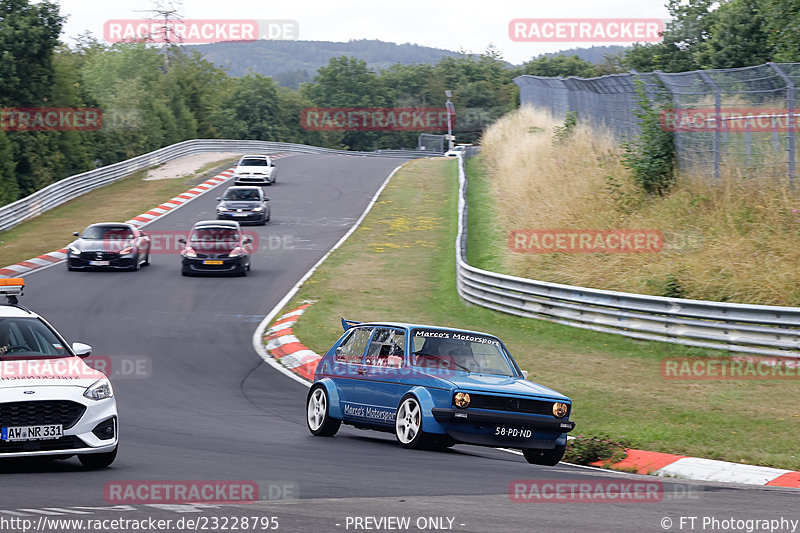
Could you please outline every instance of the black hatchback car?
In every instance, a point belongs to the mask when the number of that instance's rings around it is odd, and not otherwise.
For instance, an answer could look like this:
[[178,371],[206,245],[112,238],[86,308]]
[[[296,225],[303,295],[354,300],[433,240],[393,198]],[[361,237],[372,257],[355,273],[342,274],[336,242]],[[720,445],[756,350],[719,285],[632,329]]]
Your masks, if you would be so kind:
[[253,223],[263,225],[270,220],[269,198],[265,197],[261,188],[254,186],[233,186],[228,188],[223,196],[216,199],[219,203],[216,209],[217,218],[223,220],[234,220],[240,223]]
[[238,222],[232,221],[211,221],[199,221],[193,226],[188,241],[182,238],[177,241],[184,246],[180,253],[182,260],[182,275],[187,276],[198,274],[228,274],[245,276],[250,269],[250,255],[249,250],[252,239],[243,235]]
[[131,224],[110,222],[90,225],[81,233],[75,231],[74,235],[79,238],[67,246],[67,270],[91,269],[138,270],[140,266],[149,264],[151,241],[148,235]]

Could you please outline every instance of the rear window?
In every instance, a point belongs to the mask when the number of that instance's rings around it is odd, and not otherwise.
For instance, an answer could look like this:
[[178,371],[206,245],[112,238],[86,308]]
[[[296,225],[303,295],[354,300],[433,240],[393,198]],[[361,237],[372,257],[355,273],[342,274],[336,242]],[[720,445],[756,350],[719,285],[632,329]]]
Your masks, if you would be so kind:
[[264,158],[246,158],[241,161],[240,166],[268,166],[268,161]]

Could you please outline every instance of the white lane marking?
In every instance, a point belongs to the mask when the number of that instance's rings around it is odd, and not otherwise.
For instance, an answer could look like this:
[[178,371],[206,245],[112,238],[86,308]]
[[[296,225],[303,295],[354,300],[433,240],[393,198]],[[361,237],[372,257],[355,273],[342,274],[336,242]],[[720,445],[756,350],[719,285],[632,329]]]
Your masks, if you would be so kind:
[[122,512],[127,511],[134,511],[138,510],[133,506],[129,505],[114,505],[112,506],[76,506],[73,508],[95,511],[118,511]]
[[46,515],[58,515],[60,516],[66,514],[62,512],[50,511],[42,509],[40,509],[20,508],[19,511],[23,511],[31,513]]
[[92,514],[91,512],[75,510],[73,509],[60,508],[56,507],[57,508],[43,508],[43,510],[52,511],[70,514]]
[[16,511],[8,510],[0,510],[0,513],[9,515],[14,516],[21,516],[25,517],[34,516],[33,514]]
[[362,214],[354,224],[326,254],[309,269],[306,273],[263,319],[254,332],[252,339],[252,344],[255,350],[262,359],[275,369],[309,388],[310,383],[282,365],[271,357],[265,348],[263,341],[264,332],[272,320],[294,296],[300,288],[333,251],[339,248],[361,224],[393,176],[403,165],[399,165],[386,178]]
[[196,504],[146,504],[146,507],[154,508],[162,510],[166,510],[171,511],[178,513],[196,513],[203,512],[203,508]]

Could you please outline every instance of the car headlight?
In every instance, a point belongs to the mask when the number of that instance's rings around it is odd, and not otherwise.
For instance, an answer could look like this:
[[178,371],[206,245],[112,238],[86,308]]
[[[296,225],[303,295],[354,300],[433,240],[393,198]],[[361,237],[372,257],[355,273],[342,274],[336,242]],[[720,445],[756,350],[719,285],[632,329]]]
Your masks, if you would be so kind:
[[75,255],[79,255],[81,254],[81,250],[80,250],[76,247],[71,245],[68,247],[68,251],[72,254]]
[[197,257],[197,253],[194,249],[190,247],[186,247],[180,252],[182,256],[190,258],[194,258]]
[[254,212],[259,212],[263,211],[263,207],[256,207],[254,208],[253,209]]
[[553,415],[557,418],[563,418],[567,414],[568,410],[568,405],[564,403],[558,402],[554,402],[552,409]]
[[470,403],[470,397],[469,393],[457,392],[454,398],[455,405],[459,408],[467,408]]
[[218,205],[216,209],[219,211],[227,211],[227,208],[224,206],[220,205],[219,207]]
[[134,249],[131,245],[120,250],[119,253],[121,255],[127,255],[133,253]]
[[229,253],[229,257],[237,257],[241,256],[244,252],[244,250],[240,247],[236,247]]
[[101,378],[89,387],[88,387],[84,393],[84,397],[89,399],[98,401],[104,399],[113,397],[113,389],[110,382],[107,378]]

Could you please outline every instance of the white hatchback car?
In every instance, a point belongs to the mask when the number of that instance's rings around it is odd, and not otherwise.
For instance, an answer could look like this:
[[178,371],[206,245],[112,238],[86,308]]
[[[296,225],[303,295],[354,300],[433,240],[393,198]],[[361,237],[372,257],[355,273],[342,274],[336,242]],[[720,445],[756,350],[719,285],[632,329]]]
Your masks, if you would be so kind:
[[277,170],[273,161],[268,155],[243,155],[237,163],[234,172],[234,177],[235,185],[270,185],[276,183],[277,174]]
[[40,316],[17,303],[17,296],[22,294],[24,280],[20,278],[0,279],[0,296],[5,295],[9,303],[0,305],[0,458],[43,457],[64,460],[76,454],[81,463],[88,468],[105,468],[115,460],[118,446],[118,414],[112,387],[107,377],[84,362],[91,353],[91,347],[82,343],[67,344],[61,335]]

